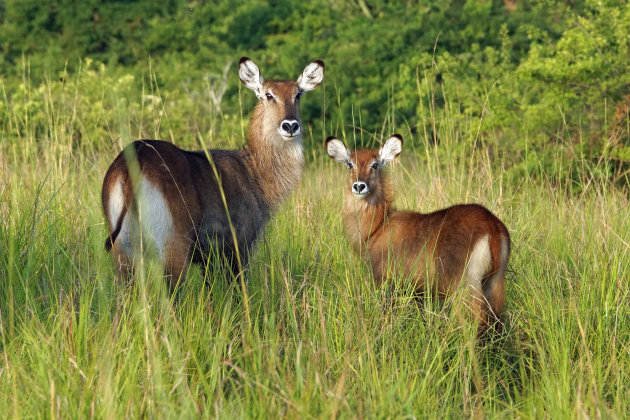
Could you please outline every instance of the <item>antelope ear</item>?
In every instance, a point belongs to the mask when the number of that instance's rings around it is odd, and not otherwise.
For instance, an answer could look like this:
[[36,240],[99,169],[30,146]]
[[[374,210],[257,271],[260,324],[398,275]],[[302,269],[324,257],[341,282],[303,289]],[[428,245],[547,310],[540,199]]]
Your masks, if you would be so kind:
[[349,150],[345,147],[344,143],[335,137],[332,136],[327,138],[326,143],[326,149],[329,156],[336,161],[344,163],[350,168],[353,166]]
[[402,147],[402,137],[398,134],[394,134],[387,140],[383,146],[379,151],[379,159],[381,164],[385,164],[391,161],[395,158],[401,153]]
[[310,91],[316,88],[323,80],[325,67],[323,62],[319,60],[313,62],[306,66],[302,73],[297,80],[298,87],[304,91]]
[[260,74],[259,68],[252,60],[247,57],[242,57],[239,62],[239,77],[242,83],[248,88],[254,91],[259,98],[262,94],[262,89],[264,80]]

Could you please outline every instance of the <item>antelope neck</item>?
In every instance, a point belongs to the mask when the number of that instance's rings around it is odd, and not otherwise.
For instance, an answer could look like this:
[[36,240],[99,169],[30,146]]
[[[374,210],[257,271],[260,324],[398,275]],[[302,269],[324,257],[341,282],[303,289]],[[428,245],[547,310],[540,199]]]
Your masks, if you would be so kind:
[[383,226],[395,211],[389,198],[383,199],[371,203],[368,197],[362,200],[357,200],[351,193],[347,193],[345,198],[344,209],[345,224],[352,242],[358,245],[357,241],[367,242],[371,236]]
[[250,126],[245,153],[254,178],[258,180],[260,190],[266,203],[272,207],[279,205],[286,197],[292,191],[298,186],[301,179],[304,161],[300,135],[293,140],[286,140],[273,137],[279,137],[276,129],[265,131],[255,118],[257,113],[255,111]]

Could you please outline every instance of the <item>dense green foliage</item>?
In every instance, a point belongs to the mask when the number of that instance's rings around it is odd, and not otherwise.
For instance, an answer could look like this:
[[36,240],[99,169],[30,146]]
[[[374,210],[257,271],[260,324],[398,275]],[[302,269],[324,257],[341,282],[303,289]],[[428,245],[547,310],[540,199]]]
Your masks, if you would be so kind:
[[[125,2],[8,0],[0,4],[0,418],[42,417],[57,418],[323,418],[494,418],[624,418],[630,411],[630,235],[628,173],[630,157],[629,82],[630,4],[620,1],[555,2],[326,0],[302,1]],[[110,257],[102,250],[106,231],[100,206],[100,188],[105,171],[121,147],[137,137],[169,139],[184,147],[240,147],[255,98],[237,82],[236,62],[242,54],[254,58],[266,78],[295,77],[311,59],[322,58],[328,66],[323,87],[305,95],[302,105],[308,161],[302,185],[272,220],[253,257],[244,289],[223,273],[205,277],[201,268],[194,268],[176,299],[168,295],[158,266],[141,266],[133,286],[116,283]],[[498,215],[508,227],[513,241],[503,333],[477,343],[473,327],[459,316],[457,298],[440,305],[430,298],[420,305],[404,282],[392,287],[375,288],[368,266],[352,250],[343,235],[339,211],[345,171],[325,156],[321,139],[334,133],[349,143],[373,145],[396,130],[406,139],[400,163],[391,168],[399,207],[428,211],[459,202],[481,202]]]
[[[483,140],[490,135],[501,140],[498,145],[516,174],[572,170],[574,156],[583,156],[595,162],[603,158],[617,160],[610,173],[598,175],[623,180],[630,158],[630,139],[624,135],[630,104],[630,3],[621,0],[558,2],[547,0],[522,1],[408,1],[404,2],[319,0],[306,2],[217,0],[212,2],[173,0],[165,2],[85,2],[8,0],[0,17],[0,74],[4,75],[9,103],[20,100],[19,82],[26,71],[31,81],[64,80],[91,69],[97,72],[96,78],[111,77],[119,79],[119,94],[131,99],[153,86],[168,102],[160,105],[170,114],[220,113],[235,120],[240,110],[235,63],[242,54],[255,58],[268,77],[293,77],[302,66],[314,58],[324,59],[328,66],[326,120],[321,119],[321,100],[310,102],[303,111],[319,137],[360,128],[374,134],[381,130],[423,134],[438,142],[445,136],[445,127],[422,118],[424,108],[455,122],[463,136],[458,142]],[[210,129],[203,120],[192,126],[175,125],[171,129],[180,136]],[[98,89],[98,81],[90,101],[99,105],[99,98],[110,95],[107,89]],[[228,121],[225,131],[214,129],[225,137],[236,130]],[[78,122],[68,129],[85,135],[85,129]],[[457,100],[457,108],[446,108],[446,96]],[[344,128],[333,123],[339,115],[348,123]],[[112,135],[143,135],[136,130],[128,133],[113,131]],[[562,148],[562,162],[556,162],[556,148]],[[481,117],[481,124],[469,125],[471,118]]]

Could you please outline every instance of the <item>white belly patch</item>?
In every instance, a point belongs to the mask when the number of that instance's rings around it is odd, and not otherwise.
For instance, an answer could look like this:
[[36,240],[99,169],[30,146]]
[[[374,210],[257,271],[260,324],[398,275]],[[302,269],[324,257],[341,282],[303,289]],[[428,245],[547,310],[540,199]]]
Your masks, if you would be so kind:
[[158,258],[162,260],[167,242],[172,235],[173,225],[172,217],[168,208],[167,202],[161,191],[157,188],[146,178],[142,178],[137,188],[138,214],[138,219],[142,228],[143,243],[150,242],[155,248]]
[[468,285],[481,294],[481,282],[484,276],[488,274],[492,267],[492,257],[489,244],[490,235],[486,235],[475,243],[469,258],[465,272],[466,272],[466,280]]

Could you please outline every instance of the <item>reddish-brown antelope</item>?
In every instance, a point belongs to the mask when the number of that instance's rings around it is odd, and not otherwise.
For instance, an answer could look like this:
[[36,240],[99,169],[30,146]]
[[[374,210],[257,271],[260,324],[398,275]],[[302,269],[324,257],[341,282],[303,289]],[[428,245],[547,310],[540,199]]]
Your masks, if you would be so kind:
[[375,279],[379,284],[395,273],[414,280],[416,289],[432,288],[442,297],[453,293],[462,286],[469,288],[470,298],[466,302],[483,331],[491,319],[497,319],[503,310],[505,302],[505,274],[510,251],[510,237],[505,225],[486,208],[475,204],[457,205],[428,214],[394,209],[392,203],[393,197],[388,175],[383,169],[387,163],[396,158],[402,149],[402,137],[394,134],[384,144],[380,150],[363,150],[349,151],[341,141],[333,137],[327,138],[326,149],[330,157],[345,164],[350,170],[350,183],[346,194],[344,206],[344,221],[346,233],[354,249],[365,254],[371,264]]
[[314,89],[323,81],[324,63],[320,61],[311,62],[296,81],[265,81],[253,61],[245,57],[239,62],[239,75],[241,82],[255,93],[259,100],[251,116],[246,147],[240,150],[185,151],[168,142],[153,140],[139,140],[127,146],[112,163],[103,181],[102,204],[111,233],[104,246],[111,251],[120,274],[129,273],[141,250],[148,249],[164,266],[166,274],[171,277],[171,288],[185,276],[189,262],[204,262],[212,249],[216,249],[234,270],[244,266],[255,240],[259,237],[272,212],[300,182],[303,168],[302,131],[298,104],[303,93]]

